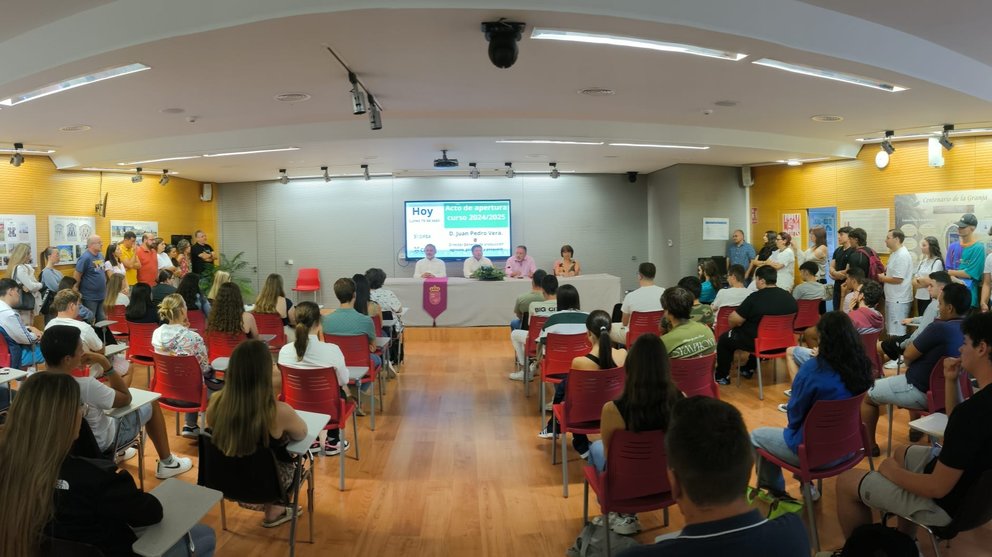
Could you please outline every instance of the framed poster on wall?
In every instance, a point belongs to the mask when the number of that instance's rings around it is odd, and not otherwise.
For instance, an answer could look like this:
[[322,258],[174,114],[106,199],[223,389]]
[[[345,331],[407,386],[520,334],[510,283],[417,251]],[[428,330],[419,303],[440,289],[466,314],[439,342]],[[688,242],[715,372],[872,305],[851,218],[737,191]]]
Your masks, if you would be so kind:
[[38,251],[36,221],[36,215],[0,214],[0,269],[6,269],[12,252],[18,244],[26,243],[30,246],[29,253],[29,262],[37,266],[36,258]]
[[118,220],[111,220],[111,242],[119,242],[123,241],[125,232],[132,231],[136,234],[139,244],[142,234],[148,232],[158,237],[158,225],[157,221],[140,221]]
[[981,189],[910,194],[895,196],[895,225],[906,234],[906,247],[917,256],[919,242],[927,237],[936,237],[944,255],[948,253],[950,245],[959,241],[957,223],[963,214],[972,213],[978,218],[978,226],[974,234],[980,242],[986,243],[986,251],[992,246],[992,237],[988,235],[992,220],[992,189]]
[[96,231],[95,217],[87,216],[50,216],[48,220],[49,224],[49,244],[59,250],[61,264],[70,264],[75,263],[85,249],[88,237]]

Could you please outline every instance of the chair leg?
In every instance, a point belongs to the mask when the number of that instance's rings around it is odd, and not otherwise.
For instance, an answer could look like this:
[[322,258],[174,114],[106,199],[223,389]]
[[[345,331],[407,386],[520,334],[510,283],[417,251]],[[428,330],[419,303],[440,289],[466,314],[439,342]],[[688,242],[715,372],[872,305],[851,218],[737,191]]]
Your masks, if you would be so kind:
[[584,489],[583,512],[583,524],[585,525],[589,523],[589,502],[588,498],[589,492],[589,484],[587,478],[584,482]]
[[295,546],[298,518],[298,510],[299,496],[302,473],[303,461],[303,456],[296,457],[293,482],[293,494],[291,502],[291,508],[292,516],[289,539],[290,549],[290,557],[295,557]]
[[315,502],[314,500],[315,492],[313,480],[313,473],[312,464],[307,476],[308,491],[308,508],[309,536],[308,543],[313,544],[314,542],[314,518]]
[[552,435],[553,433],[552,442],[552,465],[557,464],[556,455],[558,431],[558,425],[557,420],[553,420],[552,427]]
[[568,489],[569,485],[568,480],[568,463],[566,442],[567,434],[563,432],[560,437],[561,439],[562,470],[563,492],[563,497],[568,498]]
[[539,401],[539,408],[541,415],[542,424],[546,424],[547,420],[546,411],[546,389],[543,381],[538,384],[538,388],[540,392]]
[[180,434],[180,425],[179,412],[175,412],[175,423],[176,435],[179,436]]
[[220,503],[221,516],[222,524],[222,530],[227,531],[228,529],[226,523],[225,499],[222,496]]
[[[374,381],[371,390],[370,403],[371,409],[370,428],[371,432],[375,430],[376,405],[375,402],[375,386]],[[359,400],[361,397],[361,388],[359,388]]]
[[759,400],[763,400],[763,383],[762,376],[761,359],[756,357],[756,373],[758,381],[759,393]]
[[357,428],[357,420],[352,419],[353,429],[353,433],[355,441],[355,459],[356,461],[360,460],[359,447],[358,433]]
[[605,531],[606,547],[606,553],[607,557],[612,557],[611,543],[610,542],[611,526],[609,518],[609,512],[604,512],[603,517],[603,526]]
[[139,433],[138,454],[138,468],[139,482],[141,491],[145,491],[144,480],[145,473],[144,468],[145,432],[143,428]]
[[892,452],[892,438],[893,420],[895,408],[894,405],[889,404],[888,407],[888,439],[887,452],[886,456],[891,458]]
[[669,510],[666,506],[663,510],[663,527],[668,527],[670,522],[669,514]]
[[802,484],[802,489],[804,500],[808,513],[810,534],[815,548],[818,553],[820,550],[820,546],[811,493],[812,482],[806,482]]
[[[340,461],[339,466],[340,466],[339,477],[339,490],[344,492],[345,486],[345,461],[346,457],[343,449],[345,440],[344,435],[345,429],[341,428],[338,430],[339,436],[339,448],[341,449],[338,456]],[[356,446],[357,444],[357,436],[356,438]]]

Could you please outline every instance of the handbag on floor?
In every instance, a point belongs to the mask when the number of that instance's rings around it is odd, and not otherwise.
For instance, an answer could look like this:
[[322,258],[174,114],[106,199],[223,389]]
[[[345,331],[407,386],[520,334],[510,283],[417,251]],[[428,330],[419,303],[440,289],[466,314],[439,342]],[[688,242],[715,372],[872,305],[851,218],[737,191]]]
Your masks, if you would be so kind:
[[630,547],[641,545],[637,540],[632,537],[618,534],[609,530],[607,524],[597,525],[590,522],[585,525],[573,545],[566,550],[566,557],[605,557],[607,553],[604,532],[609,532],[610,552],[614,554]]

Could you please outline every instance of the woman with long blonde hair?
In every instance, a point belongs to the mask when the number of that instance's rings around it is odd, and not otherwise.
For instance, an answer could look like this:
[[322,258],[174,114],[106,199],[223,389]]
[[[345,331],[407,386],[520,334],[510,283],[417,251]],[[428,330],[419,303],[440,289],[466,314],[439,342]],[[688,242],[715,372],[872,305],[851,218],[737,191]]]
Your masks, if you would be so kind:
[[[292,482],[294,465],[285,448],[291,442],[306,437],[306,424],[288,404],[276,400],[272,379],[272,360],[267,343],[252,340],[241,343],[232,353],[225,376],[225,387],[211,398],[207,411],[207,420],[212,430],[212,443],[223,454],[230,457],[241,457],[251,455],[262,448],[272,450],[276,457],[280,484],[288,495]],[[275,527],[292,519],[292,509],[271,504],[266,504],[260,507],[249,506],[265,512],[264,527]]]
[[244,310],[244,304],[240,288],[235,283],[227,282],[219,287],[207,321],[207,332],[213,331],[230,334],[244,333],[250,338],[258,338],[258,333],[256,323],[252,314]]
[[258,296],[255,301],[253,312],[260,313],[272,313],[279,314],[282,319],[284,326],[294,326],[296,319],[292,301],[285,297],[283,282],[283,278],[278,273],[272,273],[267,277],[263,286]]
[[25,324],[32,324],[34,316],[40,312],[41,304],[40,292],[44,285],[35,278],[35,269],[30,263],[30,245],[26,243],[20,243],[15,246],[10,255],[7,272],[9,277],[16,281],[23,290],[33,295],[35,301],[33,310],[18,310]]
[[115,306],[120,305],[128,306],[130,302],[129,294],[130,290],[125,279],[125,275],[116,273],[111,275],[107,282],[107,293],[104,302],[104,307],[105,315],[109,315]]
[[216,300],[219,290],[222,285],[231,281],[231,278],[229,273],[225,271],[217,270],[213,277],[213,282],[206,298],[212,303]]
[[[85,406],[81,402],[79,383],[69,374],[42,372],[31,376],[21,387],[8,415],[6,426],[0,433],[0,555],[37,556],[46,536],[91,544],[106,555],[131,555],[131,547],[136,538],[132,529],[158,523],[164,518],[161,503],[151,494],[140,491],[128,473],[92,460],[74,457],[69,453],[79,432]],[[190,532],[199,555],[212,556],[215,543],[214,533],[208,526],[196,525]],[[185,538],[164,554],[170,556],[188,555]]]
[[[195,356],[207,385],[212,391],[221,388],[221,383],[213,378],[213,371],[209,362],[207,348],[203,339],[197,332],[189,328],[186,303],[182,295],[175,293],[165,297],[158,307],[158,315],[162,324],[152,334],[151,343],[156,353],[174,356]],[[182,437],[196,439],[199,433],[198,412],[185,413],[185,424],[182,430]]]

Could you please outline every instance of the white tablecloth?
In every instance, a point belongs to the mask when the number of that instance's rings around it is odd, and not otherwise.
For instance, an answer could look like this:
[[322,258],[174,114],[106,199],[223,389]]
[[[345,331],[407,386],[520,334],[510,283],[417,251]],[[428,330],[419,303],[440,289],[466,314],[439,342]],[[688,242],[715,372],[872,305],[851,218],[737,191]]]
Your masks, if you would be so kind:
[[[437,326],[490,326],[507,325],[514,318],[513,309],[516,299],[531,289],[531,279],[508,279],[501,281],[482,281],[449,276],[447,309],[437,319]],[[620,277],[604,274],[559,278],[559,284],[572,284],[578,289],[582,311],[601,309],[612,312],[613,306],[623,300]],[[433,321],[423,308],[423,280],[415,278],[388,278],[383,288],[392,290],[409,310],[402,319],[406,326],[431,326]]]

